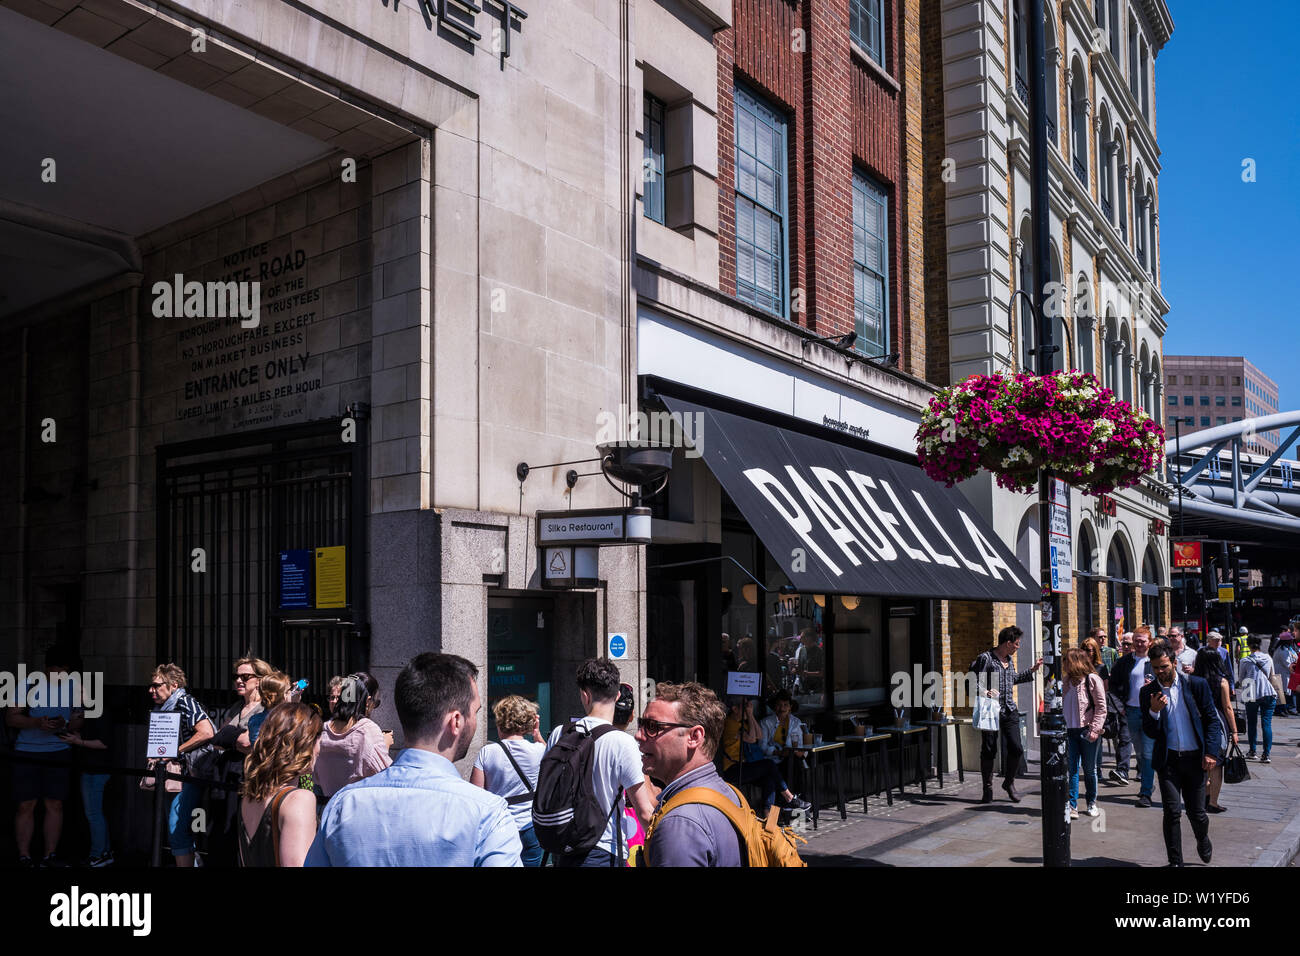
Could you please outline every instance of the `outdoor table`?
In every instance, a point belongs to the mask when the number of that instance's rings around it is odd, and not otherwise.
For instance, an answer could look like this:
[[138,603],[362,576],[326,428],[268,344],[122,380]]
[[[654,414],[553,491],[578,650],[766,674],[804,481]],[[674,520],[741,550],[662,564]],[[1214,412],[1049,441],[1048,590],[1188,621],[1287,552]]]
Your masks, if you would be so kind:
[[[931,728],[933,732],[948,726],[958,726],[971,723],[971,718],[950,718],[943,720],[928,720],[918,721],[919,725]],[[947,736],[945,732],[939,736],[941,740],[939,763],[937,770],[939,787],[943,787],[943,767],[946,762],[947,748]],[[956,747],[959,782],[964,783],[964,769],[961,744],[959,738]]]
[[[900,727],[886,726],[877,728],[880,732],[897,736],[898,740],[897,756],[898,760],[898,787],[900,796],[904,796],[903,767],[903,759],[905,738],[910,735],[924,733],[928,735],[927,741],[932,740],[933,728],[925,726],[916,726]],[[922,794],[926,794],[925,769],[918,760],[918,767]]]
[[[837,741],[845,744],[852,743],[863,744],[860,773],[864,810],[864,814],[868,812],[868,794],[866,776],[866,766],[868,754],[866,744],[881,743],[890,740],[889,734],[879,733],[874,733],[868,736],[856,735],[837,736]],[[887,747],[882,747],[883,762],[886,779],[884,788],[889,806],[892,806],[892,787],[888,779],[889,763],[887,757]]]
[[806,744],[794,749],[808,754],[809,763],[810,795],[812,806],[813,829],[817,829],[820,806],[820,789],[818,769],[819,754],[832,754],[834,759],[833,769],[837,794],[837,805],[843,821],[847,816],[842,780],[842,768],[845,746],[842,742],[832,741],[819,744]]

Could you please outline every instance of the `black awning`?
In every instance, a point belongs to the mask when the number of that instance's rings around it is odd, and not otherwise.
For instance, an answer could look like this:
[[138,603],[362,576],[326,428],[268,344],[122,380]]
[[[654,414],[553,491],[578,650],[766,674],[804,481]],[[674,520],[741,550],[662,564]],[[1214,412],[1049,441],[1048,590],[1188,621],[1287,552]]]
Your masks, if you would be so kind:
[[1033,577],[959,493],[929,479],[918,467],[668,395],[659,396],[669,409],[694,425],[687,429],[703,458],[794,586],[806,593],[879,595],[986,601],[1038,602],[1042,592]]

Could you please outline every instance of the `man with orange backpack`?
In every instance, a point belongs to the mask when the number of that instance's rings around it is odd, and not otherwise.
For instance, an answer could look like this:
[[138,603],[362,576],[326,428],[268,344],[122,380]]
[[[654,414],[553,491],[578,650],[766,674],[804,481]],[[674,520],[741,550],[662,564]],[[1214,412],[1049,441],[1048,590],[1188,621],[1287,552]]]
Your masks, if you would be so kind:
[[713,690],[690,681],[682,684],[658,684],[654,698],[638,723],[637,740],[641,751],[644,774],[665,783],[649,826],[637,865],[730,867],[749,866],[804,866],[795,848],[795,836],[777,826],[778,814],[769,814],[767,825],[761,824],[738,790],[726,783],[711,763],[722,736],[725,713]]

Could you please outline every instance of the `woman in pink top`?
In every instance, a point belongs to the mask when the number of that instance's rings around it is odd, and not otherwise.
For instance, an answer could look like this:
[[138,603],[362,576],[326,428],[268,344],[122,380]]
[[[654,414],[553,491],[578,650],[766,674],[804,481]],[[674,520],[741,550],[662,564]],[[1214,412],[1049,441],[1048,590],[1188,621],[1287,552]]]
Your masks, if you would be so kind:
[[347,785],[383,770],[392,763],[385,736],[379,727],[369,716],[378,704],[378,683],[370,674],[359,672],[345,678],[340,689],[340,697],[330,720],[325,723],[320,739],[320,751],[315,764],[314,778],[324,797],[328,798]]
[[1070,819],[1077,819],[1079,815],[1077,809],[1080,762],[1084,768],[1088,816],[1096,817],[1099,811],[1096,805],[1098,788],[1097,765],[1106,714],[1106,693],[1101,679],[1095,672],[1091,655],[1084,648],[1072,648],[1067,653],[1065,667],[1064,711],[1067,729],[1067,766],[1071,773],[1070,794]]

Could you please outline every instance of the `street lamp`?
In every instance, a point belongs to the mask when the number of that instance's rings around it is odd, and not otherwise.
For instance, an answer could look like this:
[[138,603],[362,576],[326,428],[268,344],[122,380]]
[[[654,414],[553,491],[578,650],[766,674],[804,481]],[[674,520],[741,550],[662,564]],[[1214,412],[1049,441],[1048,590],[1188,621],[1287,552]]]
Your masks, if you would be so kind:
[[[1059,599],[1051,584],[1050,562],[1053,473],[1049,467],[1040,472],[1040,578],[1042,582],[1043,656],[1051,664],[1051,679],[1045,691],[1044,708],[1039,718],[1043,866],[1065,867],[1070,865],[1069,819],[1066,808],[1066,733],[1062,697]],[[1029,14],[1031,181],[1030,195],[1032,258],[1032,299],[1039,330],[1038,375],[1051,374],[1051,357],[1058,348],[1053,345],[1054,321],[1045,308],[1045,267],[1050,258],[1045,26],[1044,0],[1031,0]]]

